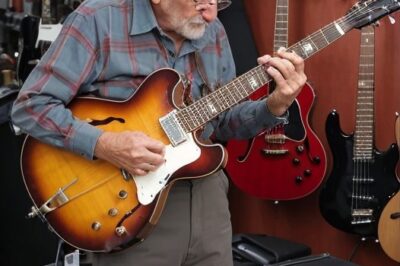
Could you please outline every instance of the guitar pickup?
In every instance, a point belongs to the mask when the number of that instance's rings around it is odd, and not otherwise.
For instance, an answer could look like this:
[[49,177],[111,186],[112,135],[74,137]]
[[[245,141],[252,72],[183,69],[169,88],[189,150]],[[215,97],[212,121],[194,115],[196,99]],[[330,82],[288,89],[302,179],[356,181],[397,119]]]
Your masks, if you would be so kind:
[[265,140],[267,143],[274,144],[284,144],[287,137],[285,135],[281,134],[266,134],[265,136]]
[[373,209],[354,209],[352,212],[352,216],[355,217],[353,216],[361,217],[365,217],[372,216],[373,214]]
[[271,149],[262,149],[262,152],[263,154],[268,156],[273,155],[284,155],[289,153],[288,149],[273,150]]
[[30,60],[26,63],[29,65],[36,65],[41,61],[37,59],[33,59],[35,60]]

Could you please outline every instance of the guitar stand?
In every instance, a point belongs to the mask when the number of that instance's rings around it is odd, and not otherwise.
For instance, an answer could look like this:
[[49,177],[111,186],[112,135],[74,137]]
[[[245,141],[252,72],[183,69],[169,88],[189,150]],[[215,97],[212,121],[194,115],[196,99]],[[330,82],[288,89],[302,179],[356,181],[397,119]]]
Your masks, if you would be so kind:
[[86,259],[86,253],[83,252],[77,249],[75,249],[67,244],[61,239],[59,239],[58,244],[56,257],[55,262],[50,264],[44,265],[45,266],[90,266],[92,265],[91,261]]

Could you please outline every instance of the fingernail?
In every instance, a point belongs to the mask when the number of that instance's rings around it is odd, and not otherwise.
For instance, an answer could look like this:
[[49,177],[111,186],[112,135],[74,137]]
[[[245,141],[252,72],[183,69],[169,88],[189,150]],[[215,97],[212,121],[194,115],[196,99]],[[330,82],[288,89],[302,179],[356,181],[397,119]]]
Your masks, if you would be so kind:
[[286,51],[286,48],[284,47],[280,47],[278,50],[278,52],[282,52]]

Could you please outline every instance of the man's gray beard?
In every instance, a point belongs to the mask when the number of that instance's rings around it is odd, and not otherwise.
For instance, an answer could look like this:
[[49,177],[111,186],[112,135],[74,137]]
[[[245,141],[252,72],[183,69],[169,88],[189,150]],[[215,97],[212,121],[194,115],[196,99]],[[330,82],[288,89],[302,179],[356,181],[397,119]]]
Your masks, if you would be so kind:
[[176,30],[177,33],[188,39],[193,40],[201,38],[204,34],[207,26],[207,22],[200,16],[196,16],[196,17],[191,18],[184,21],[180,23],[180,25]]

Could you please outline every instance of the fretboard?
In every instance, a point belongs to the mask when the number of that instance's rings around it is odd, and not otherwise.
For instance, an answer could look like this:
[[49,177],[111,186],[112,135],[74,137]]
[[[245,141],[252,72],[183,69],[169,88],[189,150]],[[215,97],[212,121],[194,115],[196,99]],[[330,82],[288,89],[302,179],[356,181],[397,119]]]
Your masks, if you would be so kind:
[[[190,105],[178,111],[176,116],[183,128],[188,132],[194,131],[223,112],[242,101],[259,88],[271,81],[271,79],[266,73],[263,66],[257,66],[239,77]],[[357,14],[355,10],[343,17],[329,24],[323,28],[313,33],[301,41],[288,48],[288,50],[296,53],[304,59],[308,58],[338,39],[353,28]]]
[[373,149],[374,145],[373,141],[374,135],[374,43],[374,26],[369,26],[362,28],[361,32],[359,74],[358,83],[356,113],[356,127],[354,135],[354,145],[353,150],[354,159],[373,159]]
[[288,47],[288,1],[290,0],[276,0],[275,26],[274,33],[274,51],[276,51],[281,47]]

